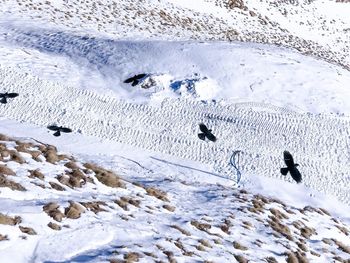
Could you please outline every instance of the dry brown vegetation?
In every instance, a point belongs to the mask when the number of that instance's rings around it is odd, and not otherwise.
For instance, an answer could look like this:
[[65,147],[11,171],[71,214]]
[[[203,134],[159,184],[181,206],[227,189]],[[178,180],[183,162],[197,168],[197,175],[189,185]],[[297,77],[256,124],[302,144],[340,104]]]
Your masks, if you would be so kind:
[[164,207],[163,208],[171,212],[174,212],[176,209],[176,207],[166,204],[162,206]]
[[9,240],[7,235],[4,235],[0,234],[0,241],[2,241]]
[[37,234],[35,230],[33,228],[27,227],[19,226],[19,228],[22,232],[27,234],[30,235],[35,235]]
[[120,177],[119,177],[111,171],[107,170],[96,165],[91,163],[86,163],[85,162],[84,167],[91,170],[95,173],[95,177],[96,177],[98,181],[107,186],[115,188],[126,188],[126,186],[125,184]]
[[142,256],[142,255],[136,252],[130,252],[124,255],[124,260],[125,258],[126,263],[138,262],[139,260]]
[[166,202],[169,202],[169,199],[167,197],[167,193],[159,189],[157,189],[153,187],[152,187],[145,188],[146,191],[148,195],[156,197],[156,198]]
[[340,250],[346,253],[350,254],[350,247],[335,239],[333,239],[334,243],[337,245]]
[[61,226],[55,223],[51,222],[48,223],[48,227],[49,227],[54,230],[61,230]]
[[84,206],[87,209],[95,213],[96,214],[100,212],[108,211],[105,209],[101,207],[103,206],[107,206],[107,204],[105,202],[101,201],[94,201],[92,202],[80,202],[80,204]]
[[279,210],[274,208],[271,208],[270,211],[276,218],[280,220],[285,219],[289,219],[289,217],[285,214]]
[[15,172],[11,169],[5,165],[0,164],[0,174],[14,176],[15,174]]
[[73,161],[68,161],[70,162],[67,162],[64,166],[68,168],[73,170],[77,170],[81,168],[80,167],[77,163]]
[[0,134],[0,141],[10,141],[11,140],[10,137],[7,136],[3,134]]
[[63,221],[62,220],[65,216],[59,209],[59,205],[56,203],[53,202],[49,203],[43,207],[43,211],[45,212],[51,217],[55,220],[59,222]]
[[187,236],[191,236],[191,233],[188,231],[184,229],[177,225],[173,225],[169,226],[179,231],[183,234]]
[[65,188],[63,187],[59,184],[55,182],[50,181],[49,183],[52,188],[59,191],[65,191]]
[[191,221],[191,225],[193,225],[195,227],[199,230],[204,231],[208,231],[211,227],[211,225],[206,223],[200,223],[199,221],[193,220]]
[[30,175],[28,176],[31,178],[37,178],[41,180],[44,180],[45,178],[44,174],[39,171],[41,170],[37,169],[35,170],[29,170]]
[[80,217],[81,215],[81,213],[85,212],[85,209],[81,204],[71,201],[68,202],[70,203],[69,207],[65,208],[65,216],[68,218],[72,219],[76,219]]
[[22,157],[20,153],[14,150],[10,150],[8,151],[10,155],[10,160],[18,163],[21,164],[25,163],[25,159]]
[[84,173],[79,170],[74,170],[71,172],[69,172],[64,175],[61,175],[57,177],[58,181],[63,184],[73,189],[74,188],[80,188],[84,185],[85,185],[87,181],[87,177]]
[[293,252],[290,251],[286,252],[287,259],[286,257],[286,259],[287,263],[307,263],[309,262],[307,258],[306,259],[306,255],[301,253],[297,251]]
[[271,228],[278,233],[285,237],[289,240],[293,241],[294,240],[291,232],[288,226],[281,223],[277,218],[273,216],[272,219],[273,220],[268,220],[268,222]]
[[305,226],[304,227],[300,229],[300,232],[303,237],[307,239],[309,239],[312,235],[317,234],[315,229]]
[[278,261],[273,257],[268,257],[264,259],[266,260],[265,261],[268,263],[278,263]]
[[21,217],[17,216],[13,217],[0,213],[0,224],[9,225],[16,225],[22,222],[22,221]]
[[240,255],[234,255],[234,256],[238,263],[248,263],[248,261],[244,256]]
[[247,248],[249,247],[244,246],[238,242],[236,241],[233,242],[233,246],[235,249],[244,250],[244,251],[249,249]]
[[9,179],[5,176],[4,175],[0,175],[0,187],[7,187],[11,189],[12,190],[22,191],[26,191],[26,188],[25,188],[20,184],[13,181]]

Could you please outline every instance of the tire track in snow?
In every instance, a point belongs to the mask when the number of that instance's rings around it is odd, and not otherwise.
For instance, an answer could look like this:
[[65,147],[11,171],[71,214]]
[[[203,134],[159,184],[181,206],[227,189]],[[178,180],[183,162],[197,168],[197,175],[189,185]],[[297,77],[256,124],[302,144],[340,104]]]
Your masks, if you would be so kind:
[[[305,184],[318,190],[335,195],[346,203],[350,203],[350,193],[348,179],[350,172],[348,165],[350,158],[349,148],[350,142],[350,120],[346,118],[320,115],[301,114],[273,106],[260,103],[241,103],[225,105],[182,99],[165,99],[158,107],[140,104],[135,104],[100,95],[91,91],[81,90],[49,82],[6,68],[0,68],[0,83],[5,91],[15,91],[20,93],[19,97],[0,107],[0,114],[8,118],[44,126],[55,122],[69,127],[84,134],[111,140],[145,149],[163,153],[212,165],[217,172],[233,177],[233,170],[229,163],[230,154],[235,150],[243,150],[240,162],[242,171],[246,174],[253,173],[289,180],[280,174],[279,169],[283,164],[282,153],[286,148],[293,153],[303,175]],[[200,141],[197,136],[198,124],[204,120],[218,138],[216,143]]]

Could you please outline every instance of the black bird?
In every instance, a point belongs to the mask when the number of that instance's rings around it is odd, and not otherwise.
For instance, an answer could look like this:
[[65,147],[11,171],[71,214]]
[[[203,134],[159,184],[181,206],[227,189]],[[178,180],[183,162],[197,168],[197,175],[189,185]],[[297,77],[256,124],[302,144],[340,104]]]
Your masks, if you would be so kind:
[[299,164],[295,164],[292,156],[290,152],[286,151],[284,151],[284,161],[287,167],[281,168],[281,170],[280,170],[282,175],[287,175],[288,172],[290,172],[290,174],[294,180],[298,183],[300,183],[302,179],[302,177],[298,169],[297,170],[297,166],[299,166]]
[[0,102],[4,104],[8,103],[7,102],[7,99],[10,98],[14,98],[18,96],[20,94],[16,93],[11,93],[5,92],[7,93],[0,93]]
[[147,75],[145,74],[137,74],[139,75],[134,75],[134,76],[129,78],[124,81],[124,83],[133,83],[130,85],[134,86],[138,85],[141,79],[145,77]]
[[62,127],[62,126],[51,125],[47,127],[50,131],[51,130],[56,132],[52,135],[56,136],[60,136],[61,134],[61,132],[68,133],[72,132],[73,131],[69,128]]
[[212,134],[212,130],[207,128],[207,126],[205,124],[201,123],[200,122],[199,127],[202,132],[198,134],[199,139],[204,140],[205,140],[205,136],[206,137],[211,141],[215,142],[216,141],[216,137]]

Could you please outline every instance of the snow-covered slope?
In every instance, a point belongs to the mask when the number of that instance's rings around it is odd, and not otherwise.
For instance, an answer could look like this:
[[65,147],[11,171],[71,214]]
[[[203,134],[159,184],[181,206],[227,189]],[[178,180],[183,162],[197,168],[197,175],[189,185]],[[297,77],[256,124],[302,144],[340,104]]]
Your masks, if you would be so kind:
[[[0,137],[0,262],[5,262],[207,262],[348,262],[350,258],[350,172],[348,164],[350,160],[349,48],[350,4],[327,0],[260,0],[155,0],[81,1],[5,0],[0,3],[0,96],[6,92],[17,92],[19,97],[0,99],[0,132],[16,138]],[[297,185],[289,176],[282,176],[279,169],[284,166],[282,153],[285,149],[292,153],[303,178],[302,183]],[[215,143],[199,140],[199,122],[204,122],[218,139]],[[46,127],[52,124],[68,127],[74,131],[56,138]],[[125,83],[126,78],[143,73],[139,81]]]
[[[77,133],[115,141],[175,156],[211,164],[215,170],[229,177],[233,172],[229,161],[233,151],[243,150],[241,168],[246,174],[257,174],[282,178],[279,170],[283,163],[281,158],[283,150],[287,149],[295,154],[295,158],[300,162],[305,184],[323,192],[335,195],[348,204],[350,195],[347,185],[349,171],[348,162],[350,158],[348,148],[350,141],[350,121],[348,117],[342,117],[300,114],[270,105],[259,103],[245,103],[222,105],[214,102],[210,103],[206,102],[181,99],[165,99],[158,105],[135,104],[100,95],[96,93],[55,84],[12,71],[1,70],[0,79],[8,91],[21,89],[22,93],[20,97],[0,107],[0,114],[9,118],[44,126],[54,123],[72,128]],[[198,125],[201,121],[207,123],[219,140],[215,143],[198,140]]]
[[[256,176],[254,185],[250,184],[249,190],[232,188],[230,181],[216,177],[202,170],[190,168],[196,163],[187,162],[188,167],[157,159],[145,153],[136,155],[131,159],[114,155],[109,158],[88,154],[93,163],[65,152],[57,151],[56,147],[28,139],[10,139],[2,134],[0,140],[1,152],[0,170],[2,174],[0,180],[1,199],[0,218],[0,253],[2,262],[152,262],[160,261],[181,262],[215,261],[228,262],[251,260],[255,262],[282,262],[296,258],[318,262],[325,262],[346,260],[350,252],[349,208],[336,202],[325,199],[322,195],[310,193],[307,188],[273,180],[263,181]],[[103,148],[90,147],[96,155]],[[134,151],[124,149],[123,154],[134,155]],[[113,171],[103,169],[101,165],[110,167]],[[82,148],[76,147],[75,152],[87,147],[81,144]],[[256,192],[271,192],[265,196]],[[68,139],[60,141],[70,144]],[[118,153],[121,149],[117,148],[113,151]],[[276,195],[288,202],[277,199]]]
[[182,40],[187,39],[214,40],[235,40],[275,44],[294,48],[306,54],[310,54],[342,65],[349,69],[350,58],[349,53],[350,35],[349,31],[350,25],[350,4],[331,0],[306,1],[302,0],[264,0],[260,1],[252,0],[198,0],[194,1],[174,0],[145,0],[141,1],[125,0],[112,1],[108,0],[92,1],[72,1],[20,0],[16,1],[8,0],[1,3],[1,20],[24,21],[29,24],[35,21],[49,25],[63,26],[75,31],[104,35],[109,38],[154,39]]

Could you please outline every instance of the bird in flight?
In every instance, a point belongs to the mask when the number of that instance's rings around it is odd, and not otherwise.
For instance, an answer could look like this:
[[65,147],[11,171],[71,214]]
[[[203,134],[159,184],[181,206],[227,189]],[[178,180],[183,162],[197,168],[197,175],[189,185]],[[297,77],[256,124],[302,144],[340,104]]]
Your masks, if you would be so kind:
[[299,167],[299,164],[294,163],[293,157],[292,156],[290,152],[286,151],[285,150],[283,154],[284,156],[284,161],[287,167],[281,168],[281,174],[285,176],[289,172],[293,179],[298,183],[302,182],[302,178],[301,174],[297,168],[298,165]]
[[215,142],[216,141],[216,137],[212,134],[212,130],[207,128],[207,126],[205,124],[201,123],[200,122],[199,127],[202,133],[199,133],[198,135],[199,139],[204,140],[206,139],[204,138],[208,138],[211,141]]
[[141,82],[139,81],[147,75],[145,74],[137,74],[139,75],[134,75],[134,76],[129,78],[124,81],[124,83],[133,83],[130,85],[135,86],[137,85]]
[[6,104],[7,103],[7,99],[10,98],[14,98],[18,96],[20,94],[16,93],[11,93],[5,92],[7,93],[0,93],[0,101],[2,104]]
[[69,128],[63,127],[61,126],[51,125],[47,127],[50,131],[51,130],[56,132],[52,135],[56,136],[56,137],[61,135],[61,132],[68,133],[72,132],[73,131]]

